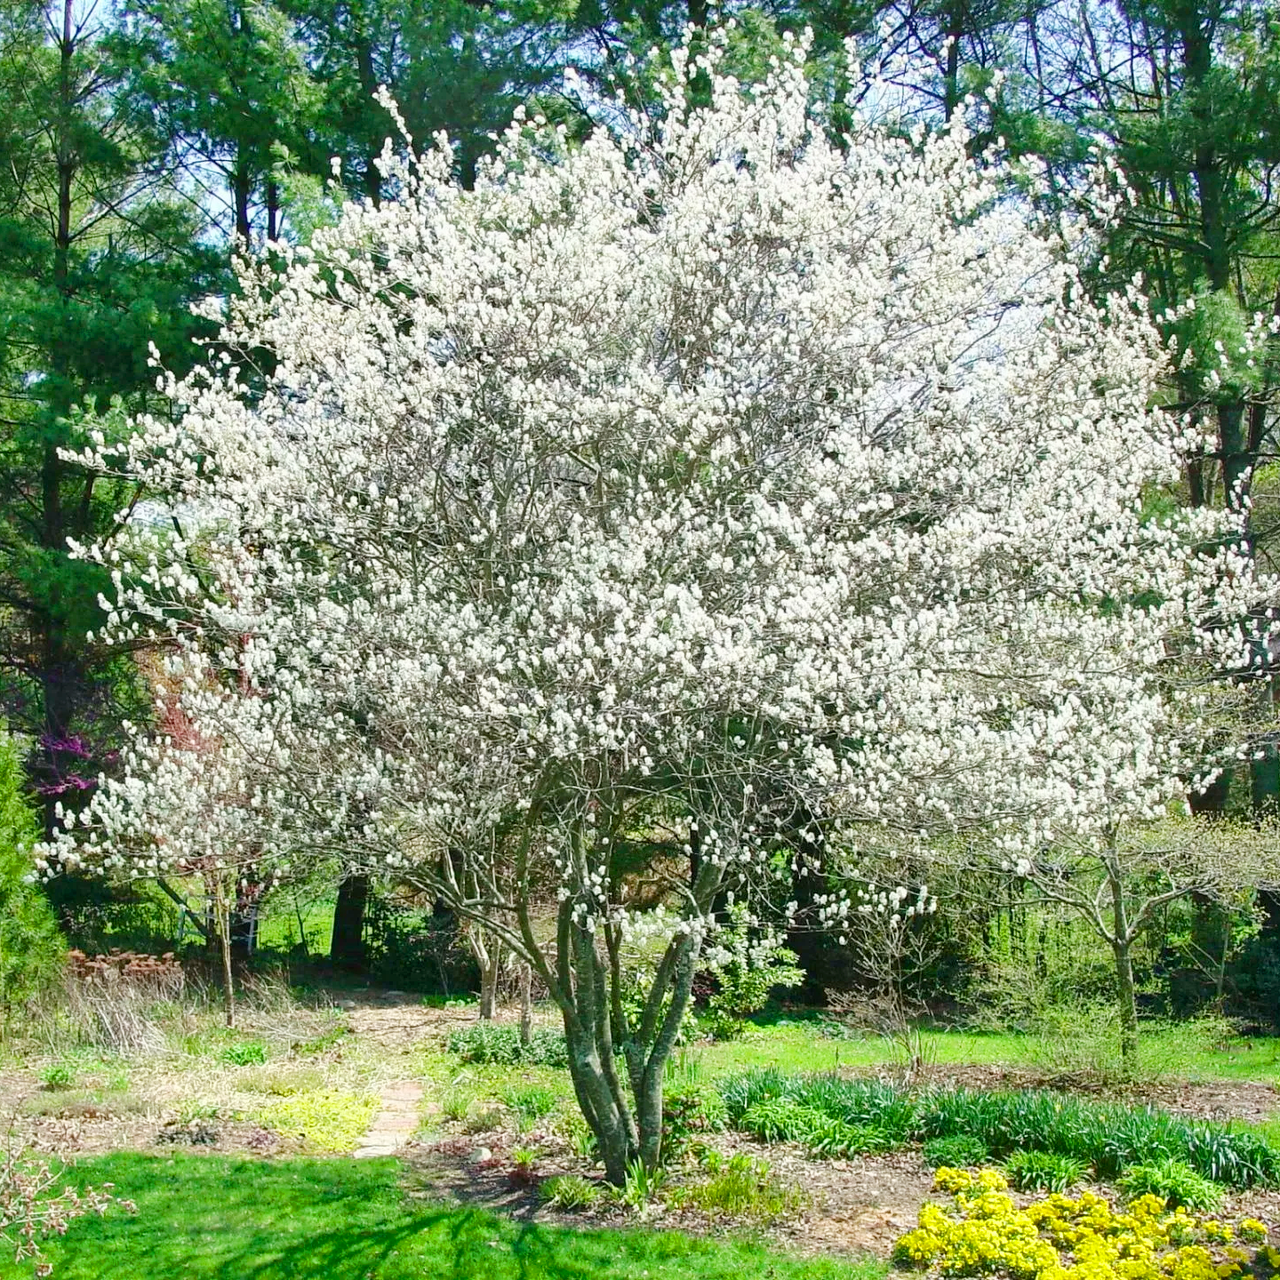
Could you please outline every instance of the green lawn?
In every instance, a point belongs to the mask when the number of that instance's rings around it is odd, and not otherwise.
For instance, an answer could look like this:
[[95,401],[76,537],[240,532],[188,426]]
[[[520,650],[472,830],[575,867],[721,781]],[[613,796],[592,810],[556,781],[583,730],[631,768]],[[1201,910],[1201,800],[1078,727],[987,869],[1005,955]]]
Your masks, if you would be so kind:
[[[825,1071],[844,1067],[867,1068],[893,1063],[897,1050],[888,1039],[874,1035],[850,1039],[824,1038],[816,1021],[783,1019],[751,1027],[740,1040],[694,1046],[687,1052],[700,1059],[704,1070],[715,1075],[746,1067],[776,1065],[787,1071]],[[1195,1081],[1222,1080],[1249,1081],[1272,1084],[1280,1080],[1280,1038],[1234,1039],[1221,1046],[1206,1042],[1187,1025],[1146,1027],[1139,1042],[1144,1076]],[[939,1030],[922,1032],[921,1043],[926,1061],[937,1065],[994,1064],[1039,1070],[1068,1069],[1074,1065],[1054,1042],[1030,1035]]]
[[[411,1199],[402,1192],[396,1161],[296,1160],[276,1162],[181,1155],[166,1158],[124,1154],[79,1162],[73,1174],[77,1183],[115,1182],[118,1194],[136,1200],[138,1213],[79,1220],[48,1249],[58,1280],[473,1280],[770,1280],[882,1280],[886,1269],[878,1262],[801,1261],[770,1252],[747,1240],[706,1240],[671,1232],[566,1230],[504,1219],[478,1209]],[[16,1269],[0,1264],[0,1275],[31,1276],[31,1268]]]

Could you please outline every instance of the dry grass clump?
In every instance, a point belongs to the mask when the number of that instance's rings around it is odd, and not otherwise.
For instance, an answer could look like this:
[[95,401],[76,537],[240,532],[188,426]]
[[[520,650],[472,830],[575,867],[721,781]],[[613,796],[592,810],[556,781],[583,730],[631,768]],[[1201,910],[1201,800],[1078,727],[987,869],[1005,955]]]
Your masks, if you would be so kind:
[[119,951],[94,958],[74,949],[69,954],[64,989],[65,993],[64,1014],[75,1037],[109,1053],[126,1056],[159,1052],[164,1047],[164,1033],[153,1012],[157,1003],[181,1001],[186,985],[184,971],[171,952],[161,956]]

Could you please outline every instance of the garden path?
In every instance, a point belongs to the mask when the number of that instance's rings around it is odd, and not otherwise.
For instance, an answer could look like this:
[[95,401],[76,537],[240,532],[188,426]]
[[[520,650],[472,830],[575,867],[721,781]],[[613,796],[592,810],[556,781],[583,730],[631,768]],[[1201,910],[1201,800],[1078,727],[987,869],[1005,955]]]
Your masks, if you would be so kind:
[[423,1093],[421,1085],[412,1081],[396,1081],[380,1089],[381,1108],[355,1154],[355,1158],[368,1158],[392,1155],[407,1143],[419,1125],[419,1107]]

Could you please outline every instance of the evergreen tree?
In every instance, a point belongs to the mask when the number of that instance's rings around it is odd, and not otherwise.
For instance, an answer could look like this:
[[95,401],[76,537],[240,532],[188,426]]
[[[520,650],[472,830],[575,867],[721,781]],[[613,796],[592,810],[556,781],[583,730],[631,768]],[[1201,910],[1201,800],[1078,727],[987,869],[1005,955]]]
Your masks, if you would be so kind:
[[32,997],[56,977],[66,951],[51,908],[41,890],[25,881],[32,869],[31,847],[40,834],[39,823],[25,796],[22,764],[14,740],[6,734],[0,736],[0,1015],[5,1015]]
[[107,28],[92,15],[80,16],[70,0],[50,5],[9,3],[0,12],[0,434],[0,670],[10,721],[34,737],[40,786],[50,805],[87,787],[96,729],[119,718],[112,704],[129,695],[128,661],[85,640],[100,621],[97,602],[105,581],[102,571],[68,556],[68,539],[81,543],[109,534],[119,513],[141,497],[132,487],[89,474],[64,455],[87,442],[86,412],[97,406],[93,426],[110,432],[122,417],[109,406],[162,410],[147,360],[148,340],[181,365],[189,365],[198,324],[189,313],[190,301],[216,285],[218,254],[200,243],[201,220],[195,207],[174,188],[153,123],[122,95],[125,73]]

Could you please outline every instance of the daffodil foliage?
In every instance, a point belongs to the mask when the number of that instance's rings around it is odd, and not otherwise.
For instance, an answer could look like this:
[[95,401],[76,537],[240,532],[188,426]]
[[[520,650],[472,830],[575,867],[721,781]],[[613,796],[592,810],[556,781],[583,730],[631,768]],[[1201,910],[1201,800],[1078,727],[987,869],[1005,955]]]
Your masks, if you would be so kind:
[[[1163,364],[1136,291],[1097,309],[1078,286],[1073,227],[1036,228],[1000,170],[971,163],[962,126],[927,139],[863,126],[838,147],[809,112],[800,47],[748,93],[716,67],[678,56],[657,121],[624,114],[579,147],[541,120],[519,118],[470,190],[457,185],[447,144],[383,163],[394,199],[352,205],[308,247],[242,266],[219,358],[185,379],[161,378],[178,419],[141,419],[127,449],[96,448],[84,461],[177,496],[114,563],[113,637],[159,631],[170,643],[157,733],[139,730],[120,779],[107,783],[50,854],[137,873],[250,860],[275,869],[335,852],[417,883],[530,959],[563,1012],[577,1093],[614,1179],[632,1158],[659,1159],[662,1073],[718,903],[786,870],[801,844],[812,867],[837,826],[892,831],[898,839],[976,825],[1016,851],[1158,812],[1177,794],[1201,729],[1174,673],[1249,660],[1240,618],[1257,593],[1225,517],[1206,512],[1146,520],[1143,494],[1176,479],[1181,428],[1148,408]],[[640,936],[662,956],[640,1016],[628,1018],[618,997],[621,949]]]

